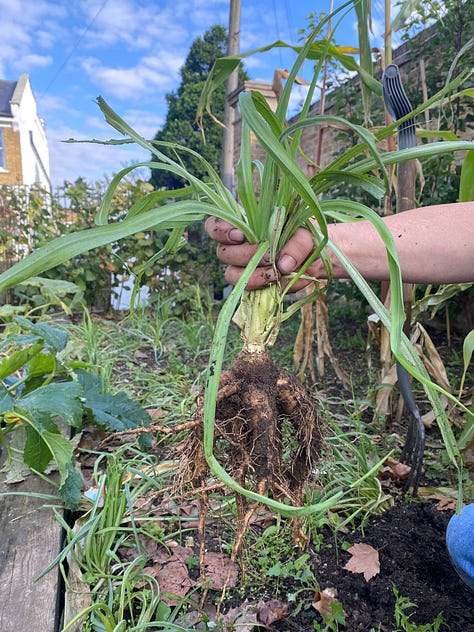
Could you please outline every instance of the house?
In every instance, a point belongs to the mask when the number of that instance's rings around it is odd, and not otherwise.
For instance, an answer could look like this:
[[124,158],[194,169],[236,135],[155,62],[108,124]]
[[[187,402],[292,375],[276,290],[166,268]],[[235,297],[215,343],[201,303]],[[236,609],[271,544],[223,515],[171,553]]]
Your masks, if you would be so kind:
[[48,191],[51,191],[51,187],[49,167],[49,155],[44,122],[37,114],[36,103],[27,73],[21,74],[18,81],[12,81],[0,80],[0,185],[28,185],[38,184]]

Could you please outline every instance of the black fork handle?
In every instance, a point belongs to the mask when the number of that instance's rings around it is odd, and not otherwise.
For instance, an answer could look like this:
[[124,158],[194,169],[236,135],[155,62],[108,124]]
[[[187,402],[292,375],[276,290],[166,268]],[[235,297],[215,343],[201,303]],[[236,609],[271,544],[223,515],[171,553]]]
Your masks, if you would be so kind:
[[[397,362],[397,374],[399,386],[406,408],[412,414],[412,421],[409,425],[408,432],[404,448],[402,452],[401,460],[412,463],[410,474],[405,486],[405,491],[413,485],[413,492],[417,491],[424,453],[425,437],[425,428],[418,407],[414,398],[406,369]],[[389,113],[395,121],[406,117],[414,110],[405,92],[397,65],[391,64],[385,70],[382,81],[384,103]],[[413,208],[415,204],[415,160],[406,160],[398,164],[397,181],[397,212],[402,212]],[[416,138],[415,121],[413,117],[409,117],[398,125],[398,149],[405,149],[416,146]],[[404,333],[410,337],[412,285],[403,283],[403,293],[405,316]]]

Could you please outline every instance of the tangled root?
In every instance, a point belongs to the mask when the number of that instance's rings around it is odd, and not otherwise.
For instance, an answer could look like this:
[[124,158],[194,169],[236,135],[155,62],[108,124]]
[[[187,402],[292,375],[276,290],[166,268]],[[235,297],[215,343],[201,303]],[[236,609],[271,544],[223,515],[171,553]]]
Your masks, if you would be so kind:
[[[216,403],[216,415],[214,437],[214,454],[228,472],[242,487],[253,490],[262,495],[270,494],[274,499],[288,500],[294,505],[303,505],[304,485],[321,450],[322,434],[315,406],[310,395],[297,379],[286,371],[278,369],[266,353],[250,353],[242,350],[235,360],[230,371],[222,371]],[[201,401],[197,409],[196,425],[191,431],[181,454],[183,465],[181,483],[190,483],[195,488],[203,489],[209,474],[203,448],[203,409]],[[240,549],[250,519],[258,504],[249,502],[237,493],[237,533],[234,548],[234,559]],[[203,514],[206,510],[207,500],[206,494],[200,494]]]

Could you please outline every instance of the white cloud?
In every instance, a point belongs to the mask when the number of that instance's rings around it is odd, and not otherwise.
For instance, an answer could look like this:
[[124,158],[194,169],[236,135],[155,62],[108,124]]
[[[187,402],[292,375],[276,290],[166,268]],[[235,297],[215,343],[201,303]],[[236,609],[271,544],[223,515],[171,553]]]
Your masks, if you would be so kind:
[[97,58],[92,57],[82,60],[82,67],[88,76],[91,82],[100,88],[104,95],[112,95],[122,99],[139,99],[144,95],[154,94],[157,90],[165,91],[171,89],[178,80],[178,72],[184,60],[167,51],[153,57],[143,57],[135,66],[127,67],[108,67],[102,64]]
[[49,55],[27,54],[18,59],[16,63],[17,66],[21,65],[22,67],[27,68],[30,73],[34,68],[41,67],[45,67],[49,65],[53,62],[53,58]]
[[[89,27],[84,37],[87,47],[96,49],[125,44],[128,50],[149,50],[157,46],[172,45],[177,49],[186,42],[189,36],[188,29],[184,26],[192,16],[192,9],[189,2],[178,1],[163,7],[163,3],[150,3],[127,0],[115,0],[106,4],[101,11],[97,3],[93,4],[89,3],[82,5]],[[179,19],[180,12],[187,17],[185,21]]]

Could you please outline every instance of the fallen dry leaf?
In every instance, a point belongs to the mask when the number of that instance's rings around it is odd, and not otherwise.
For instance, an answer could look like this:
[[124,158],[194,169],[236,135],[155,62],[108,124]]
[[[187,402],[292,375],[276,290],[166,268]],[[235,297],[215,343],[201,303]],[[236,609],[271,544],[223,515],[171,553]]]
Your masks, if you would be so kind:
[[316,591],[314,599],[312,605],[320,614],[328,617],[332,617],[332,610],[331,603],[339,603],[337,596],[337,589],[333,588],[326,588],[322,591]]
[[366,581],[368,581],[380,572],[379,552],[371,546],[363,543],[352,545],[348,550],[352,557],[343,568],[353,573],[362,573]]
[[450,497],[446,496],[441,493],[434,493],[426,497],[430,499],[438,500],[438,504],[436,505],[436,509],[440,511],[455,510],[457,502],[455,498]]
[[393,479],[402,480],[406,480],[410,474],[411,468],[409,465],[400,462],[392,457],[388,457],[385,462],[383,469],[382,467],[381,477],[389,477]]
[[151,568],[144,569],[146,572],[155,576],[158,582],[163,601],[169,605],[176,605],[180,598],[184,597],[195,584],[195,583],[189,576],[188,570],[184,562],[177,559],[166,564],[157,571],[156,575]]
[[285,618],[287,616],[289,608],[287,603],[276,599],[265,602],[261,601],[256,605],[255,610],[257,614],[259,622],[267,626],[271,625],[275,622]]
[[221,553],[213,552],[206,552],[204,558],[204,572],[206,579],[210,580],[211,586],[214,590],[220,590],[226,587],[231,587],[235,586],[238,576],[238,565],[230,559],[230,557]]
[[223,615],[221,622],[223,625],[223,630],[226,632],[237,630],[240,632],[252,632],[258,625],[257,615],[254,610],[253,606],[250,606],[246,600],[238,607],[229,609],[227,613]]

